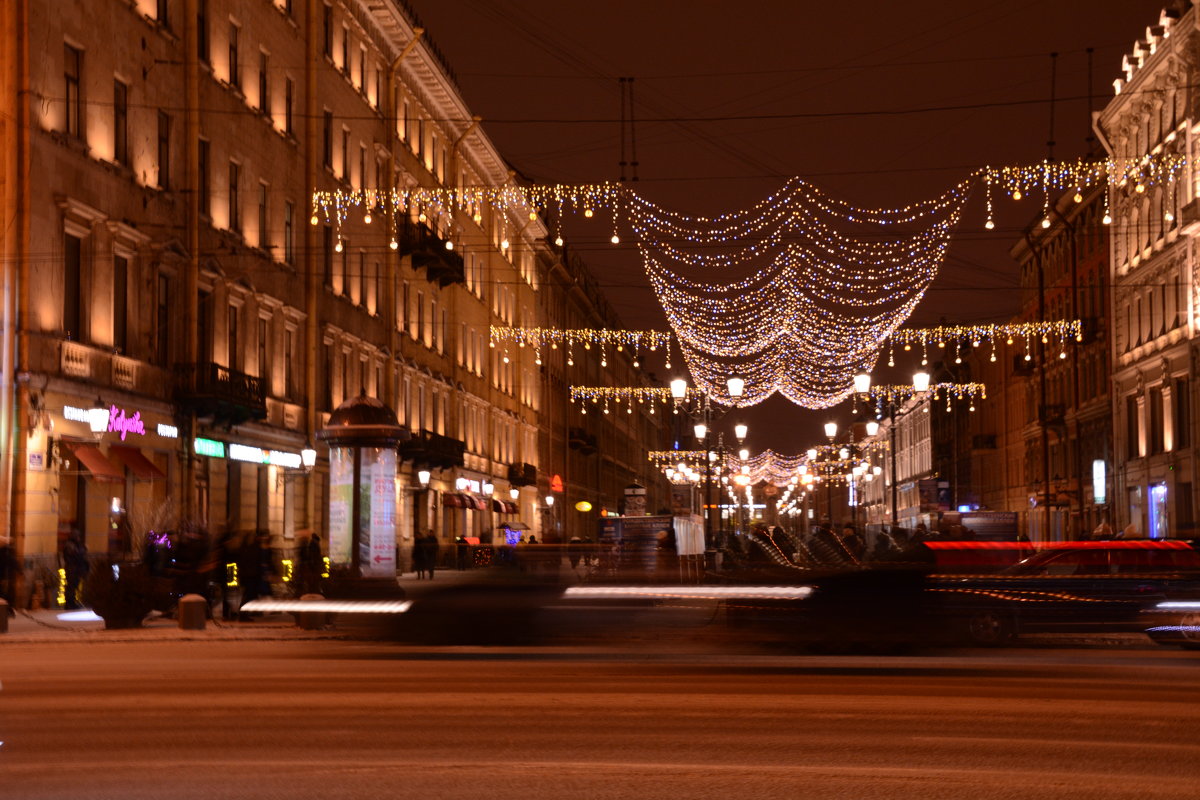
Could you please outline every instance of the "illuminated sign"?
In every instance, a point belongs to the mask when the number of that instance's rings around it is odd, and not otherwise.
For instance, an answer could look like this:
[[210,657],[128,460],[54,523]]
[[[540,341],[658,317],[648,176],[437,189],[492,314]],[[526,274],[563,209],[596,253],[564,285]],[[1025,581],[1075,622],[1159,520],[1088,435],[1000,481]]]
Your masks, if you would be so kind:
[[1092,464],[1093,502],[1096,504],[1106,504],[1106,468],[1105,461],[1101,459],[1095,459]]
[[564,489],[562,479],[560,475],[554,474],[550,480],[550,489],[552,492],[561,493]]
[[135,411],[132,416],[128,416],[125,410],[111,404],[108,420],[107,432],[119,432],[121,441],[125,440],[127,435],[131,433],[145,436],[145,427],[139,411]]
[[302,460],[300,454],[281,451],[271,450],[234,443],[229,443],[228,448],[228,455],[229,459],[253,463],[269,464],[288,468],[297,469],[301,468]]
[[199,455],[217,458],[225,458],[225,448],[223,443],[213,440],[202,438],[195,438],[193,444],[194,452]]
[[588,501],[584,500],[576,503],[575,506],[576,510],[583,512],[589,512],[592,508],[592,504]]
[[156,428],[158,435],[167,438],[178,438],[178,431],[177,427],[160,423],[159,423]]
[[64,406],[63,413],[64,419],[88,424],[90,423],[90,409],[86,409],[70,406]]

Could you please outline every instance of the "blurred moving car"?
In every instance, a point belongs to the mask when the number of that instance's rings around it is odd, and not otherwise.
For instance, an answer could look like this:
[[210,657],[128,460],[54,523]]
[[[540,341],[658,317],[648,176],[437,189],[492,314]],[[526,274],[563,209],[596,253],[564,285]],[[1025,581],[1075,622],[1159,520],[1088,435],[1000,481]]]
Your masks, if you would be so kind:
[[943,594],[946,612],[964,621],[968,638],[977,644],[1001,644],[1024,632],[1137,632],[1146,629],[1146,613],[1166,600],[1200,598],[1200,552],[1185,540],[1114,540],[1073,542],[1048,544],[1009,568],[987,575],[944,575],[934,578],[930,590]]

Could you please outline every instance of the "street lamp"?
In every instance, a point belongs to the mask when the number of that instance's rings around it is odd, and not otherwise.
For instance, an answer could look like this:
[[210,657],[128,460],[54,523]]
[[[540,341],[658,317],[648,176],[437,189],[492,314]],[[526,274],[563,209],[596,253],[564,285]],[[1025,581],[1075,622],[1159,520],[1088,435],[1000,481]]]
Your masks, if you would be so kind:
[[920,371],[913,375],[913,379],[912,383],[914,392],[921,393],[929,390],[930,386],[930,376],[928,372]]
[[422,488],[428,488],[431,477],[430,471],[426,469],[418,470],[418,480]]
[[860,372],[854,376],[853,383],[855,393],[860,394],[869,394],[871,385],[871,375],[865,372]]
[[826,436],[832,441],[837,435],[838,426],[836,422],[831,421],[824,424],[824,431]]
[[734,427],[735,436],[739,442],[742,442],[746,437],[748,433],[748,426],[744,423],[737,423]]

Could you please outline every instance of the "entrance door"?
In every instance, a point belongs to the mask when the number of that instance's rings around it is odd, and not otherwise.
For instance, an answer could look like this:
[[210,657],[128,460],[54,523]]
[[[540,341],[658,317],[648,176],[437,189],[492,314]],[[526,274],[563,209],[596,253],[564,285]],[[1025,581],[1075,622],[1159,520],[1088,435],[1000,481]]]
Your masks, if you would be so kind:
[[1151,484],[1150,491],[1150,502],[1149,506],[1150,516],[1148,532],[1148,537],[1156,539],[1166,538],[1169,534],[1167,506],[1168,498],[1168,488],[1166,483]]

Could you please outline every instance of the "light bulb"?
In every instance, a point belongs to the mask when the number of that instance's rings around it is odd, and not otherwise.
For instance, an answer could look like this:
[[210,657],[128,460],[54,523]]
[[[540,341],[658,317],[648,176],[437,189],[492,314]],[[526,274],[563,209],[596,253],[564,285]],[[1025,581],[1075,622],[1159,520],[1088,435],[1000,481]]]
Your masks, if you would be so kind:
[[614,233],[610,240],[612,244],[617,245],[615,244],[619,244],[620,240],[618,235]]
[[537,219],[537,215],[536,211],[530,211],[528,216],[530,221],[534,221]]
[[557,236],[555,240],[555,245],[559,247],[563,247],[564,241],[561,236]]
[[428,219],[426,214],[423,212],[421,212],[418,217],[418,221],[422,223],[425,223]]
[[1174,221],[1174,214],[1168,211],[1165,215],[1165,220],[1169,223]]
[[343,245],[341,240],[339,239],[335,245],[335,252],[340,253],[343,251]]
[[502,239],[500,246],[502,250],[507,250],[510,244],[507,239]]
[[372,223],[372,216],[369,211],[364,214],[363,223],[368,225]]
[[398,242],[394,239],[392,239],[389,244],[390,249],[394,250],[393,251],[398,249]]
[[1083,199],[1082,194],[1078,192],[1074,195],[1073,199],[1075,203],[1081,203]]
[[1140,194],[1145,192],[1145,185],[1138,183],[1135,188],[1135,191]]
[[1051,223],[1050,219],[1048,217],[1042,219],[1041,226],[1044,230],[1050,227]]
[[477,213],[473,215],[473,221],[477,224],[481,223],[482,219],[481,215]]
[[989,218],[985,223],[985,228],[988,230],[992,230],[995,226],[994,222]]
[[1022,196],[1022,194],[1019,190],[1015,190],[1012,195],[1013,199],[1016,200],[1020,200]]
[[447,240],[445,244],[445,249],[451,252],[454,248],[454,244],[452,240]]
[[318,224],[318,218],[316,214],[313,214],[310,219],[310,224],[314,226]]
[[1108,225],[1112,223],[1112,218],[1110,214],[1106,213],[1102,219],[1103,224]]

